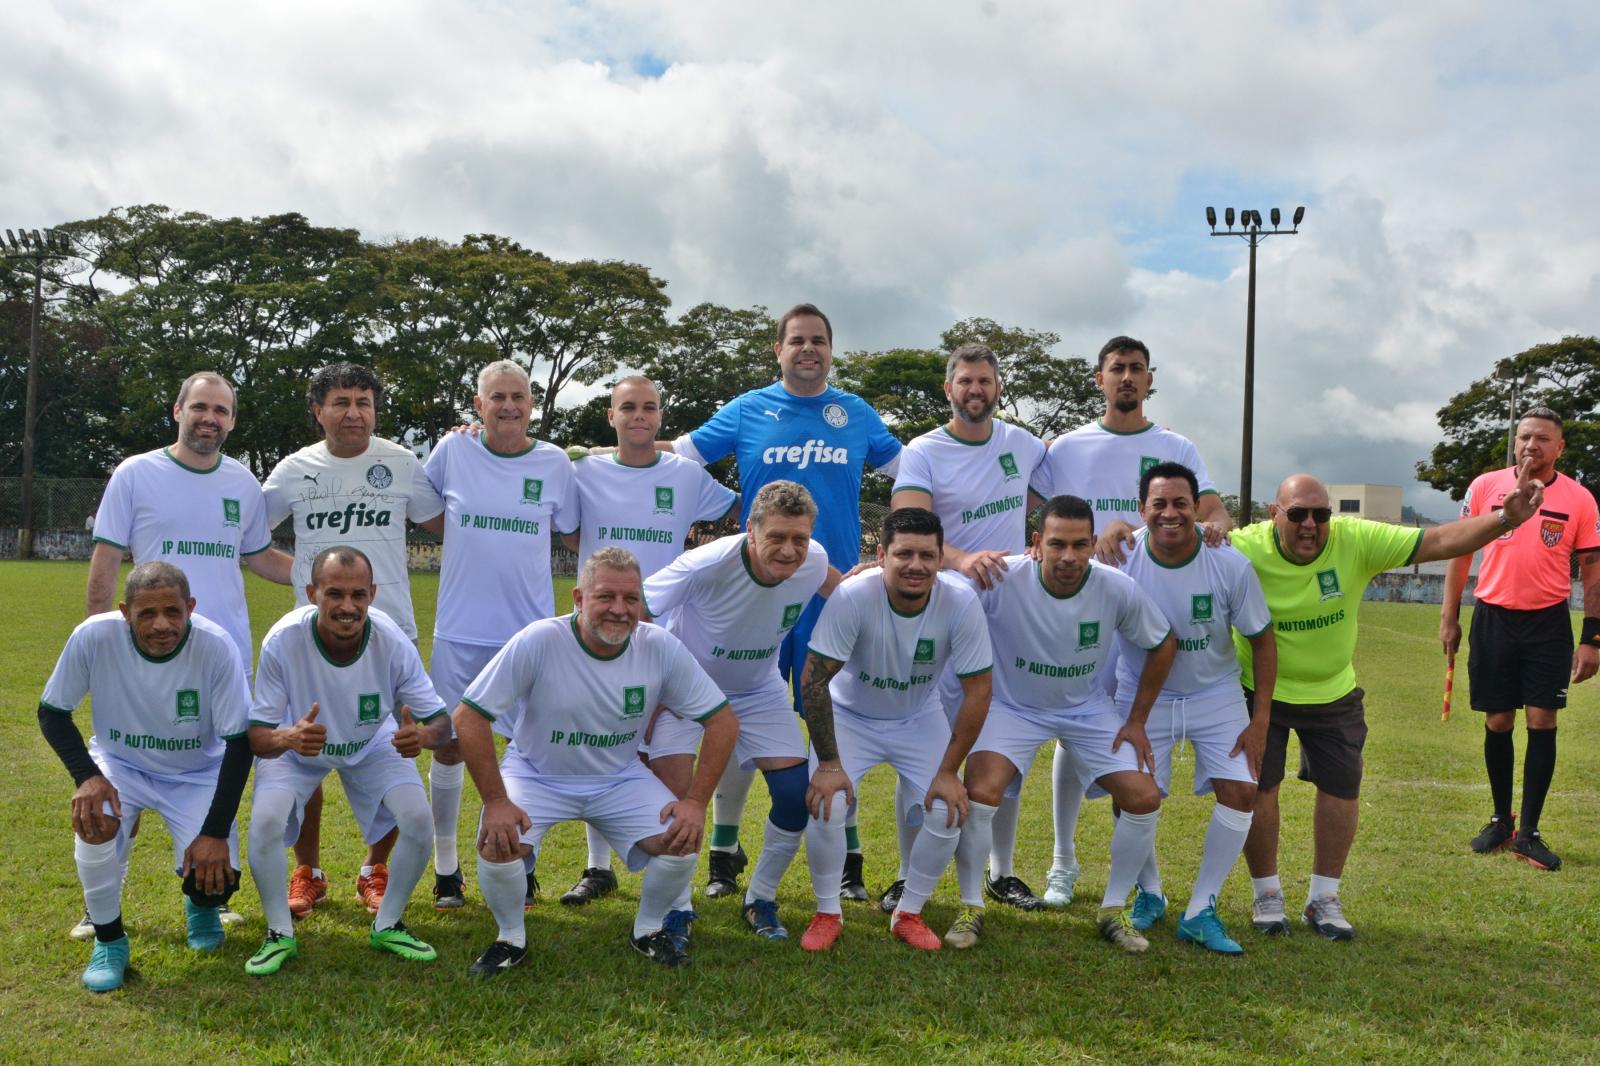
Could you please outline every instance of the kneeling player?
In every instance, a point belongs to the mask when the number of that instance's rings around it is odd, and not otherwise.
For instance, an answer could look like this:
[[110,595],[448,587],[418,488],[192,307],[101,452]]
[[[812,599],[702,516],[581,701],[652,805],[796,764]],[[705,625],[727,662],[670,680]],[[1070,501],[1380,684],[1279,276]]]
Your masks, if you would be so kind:
[[[273,974],[298,953],[286,887],[286,849],[296,841],[306,803],[330,771],[338,772],[353,813],[369,846],[398,828],[388,886],[368,935],[371,947],[414,961],[432,961],[437,953],[402,925],[404,909],[431,853],[434,823],[414,760],[424,746],[435,748],[449,741],[449,721],[410,639],[388,615],[370,606],[375,591],[369,559],[356,548],[335,545],[320,552],[313,561],[307,606],[294,609],[272,626],[261,647],[250,733],[251,748],[264,760],[257,770],[248,843],[251,873],[261,898],[268,931],[262,947],[245,965],[251,975]],[[425,708],[423,730],[412,723],[411,707]]]
[[[644,607],[638,560],[627,550],[608,546],[588,557],[574,592],[574,613],[531,623],[510,640],[469,687],[454,715],[459,746],[484,805],[479,830],[479,884],[498,926],[497,937],[468,972],[490,977],[523,960],[527,953],[523,911],[525,858],[535,852],[551,824],[581,819],[598,828],[632,871],[646,870],[630,942],[636,950],[667,967],[688,963],[688,956],[664,929],[665,913],[689,886],[704,830],[705,808],[740,731],[726,699],[678,639],[660,627],[640,623]],[[637,759],[643,725],[659,704],[700,722],[706,732],[698,767],[683,799],[679,799]],[[513,742],[497,766],[490,722],[506,726]]]
[[[964,909],[946,938],[955,946],[969,947],[981,937],[982,869],[990,848],[987,817],[1015,777],[1026,773],[1041,744],[1054,739],[1067,744],[1095,783],[1113,796],[1123,812],[1112,835],[1110,872],[1098,923],[1102,936],[1126,952],[1143,952],[1149,942],[1133,928],[1125,900],[1153,841],[1161,798],[1153,776],[1142,770],[1153,763],[1143,724],[1174,660],[1176,645],[1164,616],[1127,576],[1093,561],[1093,510],[1076,496],[1055,496],[1046,503],[1035,540],[1040,558],[1012,557],[1009,579],[979,593],[994,646],[1005,650],[997,665],[993,706],[968,760],[966,784],[975,809],[958,851],[957,866]],[[1119,715],[1098,676],[1110,655],[1113,633],[1149,653],[1142,666],[1129,714]]]
[[[814,753],[806,840],[817,910],[800,943],[806,951],[831,948],[841,930],[840,883],[846,852],[845,820],[861,778],[875,766],[888,762],[907,783],[907,793],[923,799],[898,815],[911,824],[923,823],[909,854],[904,888],[889,923],[892,934],[913,947],[934,951],[942,946],[920,915],[954,853],[969,801],[957,772],[982,727],[989,703],[992,660],[989,640],[974,594],[964,579],[941,573],[942,527],[937,516],[921,507],[892,510],[885,520],[879,550],[880,566],[842,582],[829,598],[811,638],[801,689]],[[964,689],[953,731],[939,701],[936,680],[949,664]]]
[[[1156,604],[1172,627],[1177,643],[1176,659],[1144,726],[1155,758],[1155,776],[1163,797],[1169,795],[1173,748],[1187,739],[1195,750],[1195,794],[1215,793],[1216,802],[1204,841],[1201,863],[1183,918],[1177,924],[1178,938],[1224,954],[1242,954],[1242,947],[1228,935],[1215,911],[1216,898],[1241,852],[1251,825],[1257,777],[1266,740],[1276,668],[1276,646],[1261,585],[1248,561],[1232,547],[1206,548],[1194,521],[1198,486],[1196,474],[1179,463],[1160,463],[1142,474],[1139,499],[1144,523],[1122,568]],[[1131,923],[1142,933],[1166,914],[1153,846],[1135,887]],[[1126,716],[1135,700],[1146,655],[1142,649],[1124,640],[1116,669],[1118,710]],[[1246,635],[1255,665],[1254,717],[1245,704],[1231,631]]]
[[[234,818],[252,760],[246,738],[249,689],[232,640],[223,628],[196,614],[184,572],[169,563],[149,562],[136,567],[127,579],[120,611],[93,615],[75,628],[47,684],[39,709],[40,728],[78,785],[71,806],[76,863],[96,942],[82,981],[93,992],[121,987],[130,956],[121,916],[122,865],[129,843],[128,831],[145,808],[159,811],[173,839],[176,868],[184,883],[188,946],[198,951],[217,951],[225,938],[218,910],[238,886],[238,858]],[[92,698],[93,750],[87,748],[70,715],[86,694]]]

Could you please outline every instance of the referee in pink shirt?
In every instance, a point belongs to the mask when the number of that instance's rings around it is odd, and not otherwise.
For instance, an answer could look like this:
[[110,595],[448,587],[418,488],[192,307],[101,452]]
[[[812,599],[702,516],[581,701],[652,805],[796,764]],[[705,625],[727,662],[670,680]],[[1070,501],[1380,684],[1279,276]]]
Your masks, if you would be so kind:
[[[1545,486],[1542,506],[1533,519],[1484,546],[1473,615],[1468,666],[1471,708],[1485,713],[1484,755],[1494,807],[1494,816],[1470,844],[1475,853],[1492,852],[1508,845],[1513,854],[1540,869],[1557,870],[1561,861],[1542,839],[1537,826],[1555,768],[1557,713],[1567,702],[1567,687],[1592,677],[1600,664],[1600,522],[1594,495],[1554,467],[1565,446],[1562,418],[1552,410],[1540,406],[1523,414],[1515,433],[1516,466],[1481,474],[1470,485],[1460,513],[1466,517],[1498,512],[1523,466]],[[1440,637],[1447,658],[1454,656],[1460,643],[1459,607],[1472,556],[1450,560],[1441,614]],[[1511,809],[1514,763],[1513,727],[1517,708],[1525,709],[1527,735],[1520,827]],[[1584,594],[1584,616],[1579,643],[1574,651],[1569,609],[1571,557],[1578,554]]]

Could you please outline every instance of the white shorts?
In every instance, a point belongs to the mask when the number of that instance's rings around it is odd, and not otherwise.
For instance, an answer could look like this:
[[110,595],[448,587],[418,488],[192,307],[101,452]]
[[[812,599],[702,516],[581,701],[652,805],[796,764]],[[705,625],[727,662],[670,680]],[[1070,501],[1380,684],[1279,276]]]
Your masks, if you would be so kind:
[[509,799],[528,816],[533,825],[519,838],[537,854],[543,837],[553,824],[580,819],[601,832],[615,852],[623,857],[631,873],[643,869],[651,857],[638,846],[639,842],[665,832],[670,824],[661,822],[661,809],[677,800],[669,789],[640,763],[632,763],[619,773],[604,775],[540,775],[521,756],[502,759],[500,769]]
[[[122,813],[116,842],[118,857],[125,857],[131,842],[128,835],[143,810],[155,810],[166,823],[173,847],[175,871],[181,870],[184,852],[199,834],[213,799],[220,766],[181,775],[155,775],[97,750],[92,755],[101,772],[117,791]],[[229,829],[228,842],[231,867],[240,869],[236,821]]]
[[1110,773],[1139,769],[1137,756],[1131,744],[1124,744],[1114,753],[1111,745],[1125,722],[1109,702],[1094,700],[1083,709],[1088,712],[1070,715],[1046,714],[1023,710],[993,699],[984,726],[971,751],[1000,753],[1017,767],[1019,778],[1026,775],[1041,745],[1055,738],[1069,748],[1082,772],[1091,781]]
[[[449,712],[453,712],[470,685],[499,651],[501,647],[463,643],[435,638],[429,670],[430,681],[435,691],[446,704]],[[501,714],[491,724],[491,730],[503,736],[510,737],[502,721],[506,716]]]
[[[370,746],[361,761],[336,769],[365,843],[374,844],[396,827],[395,819],[382,802],[391,789],[407,784],[423,785],[414,759],[403,758],[388,742]],[[284,845],[289,848],[298,839],[306,803],[331,770],[327,767],[302,759],[292,751],[273,759],[258,759],[255,768],[253,796],[268,788],[289,791],[295,798],[285,830]]]
[[[739,735],[729,763],[745,771],[755,769],[755,760],[761,758],[807,758],[807,744],[787,686],[778,678],[754,693],[728,693],[728,701],[739,725]],[[647,742],[640,748],[651,759],[696,753],[704,730],[698,722],[682,718],[669,710],[663,710],[656,717]]]
[[[949,745],[951,735],[942,707],[936,703],[925,710],[901,719],[876,718],[857,714],[835,704],[834,709],[835,738],[842,768],[859,796],[860,783],[868,771],[882,764],[889,764],[906,783],[915,798],[910,808],[900,813],[906,825],[920,825],[925,813],[921,803],[939,770]],[[809,769],[814,775],[818,761],[813,751],[809,760]]]
[[[1190,741],[1195,753],[1194,791],[1197,796],[1214,791],[1213,781],[1218,779],[1255,783],[1244,753],[1230,754],[1250,719],[1241,688],[1231,685],[1192,697],[1162,698],[1156,701],[1145,726],[1156,764],[1155,776],[1163,798],[1170,793],[1173,751],[1184,740]],[[1088,789],[1091,798],[1105,794],[1096,785]],[[1119,711],[1124,717],[1132,706],[1119,706]]]

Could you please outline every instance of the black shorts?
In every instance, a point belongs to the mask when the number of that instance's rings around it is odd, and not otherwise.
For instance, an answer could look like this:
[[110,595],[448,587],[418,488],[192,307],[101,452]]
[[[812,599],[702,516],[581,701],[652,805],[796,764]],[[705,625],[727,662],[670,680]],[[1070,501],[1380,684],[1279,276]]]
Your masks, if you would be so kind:
[[[1284,779],[1288,736],[1292,729],[1300,740],[1300,779],[1313,783],[1319,790],[1341,799],[1358,799],[1363,767],[1362,752],[1367,733],[1364,715],[1363,690],[1359,686],[1340,699],[1327,704],[1293,704],[1273,700],[1258,788],[1264,792],[1278,787]],[[1245,689],[1247,705],[1253,705],[1253,693]]]
[[1566,707],[1574,645],[1569,608],[1565,602],[1534,610],[1517,610],[1481,602],[1474,609],[1470,630],[1468,667],[1470,706],[1475,710],[1486,712],[1505,712],[1528,706],[1556,710]]

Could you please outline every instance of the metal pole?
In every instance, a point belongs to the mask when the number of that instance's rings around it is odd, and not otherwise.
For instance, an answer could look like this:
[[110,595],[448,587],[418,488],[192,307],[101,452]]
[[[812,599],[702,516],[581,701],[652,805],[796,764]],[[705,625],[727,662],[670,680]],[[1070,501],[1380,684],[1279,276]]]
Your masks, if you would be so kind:
[[43,255],[35,257],[35,281],[30,330],[29,357],[26,391],[22,460],[21,505],[21,524],[18,536],[18,558],[25,559],[33,557],[33,496],[35,431],[37,400],[37,367],[40,347],[42,296],[42,279]]
[[1249,241],[1250,248],[1249,259],[1243,412],[1240,504],[1239,525],[1250,524],[1253,509],[1252,498],[1254,347],[1256,290],[1256,251],[1258,242],[1257,229],[1252,224]]
[[1516,430],[1516,418],[1517,396],[1519,378],[1513,377],[1510,383],[1510,407],[1506,451],[1507,458],[1506,460],[1507,466],[1515,466],[1514,446]]

